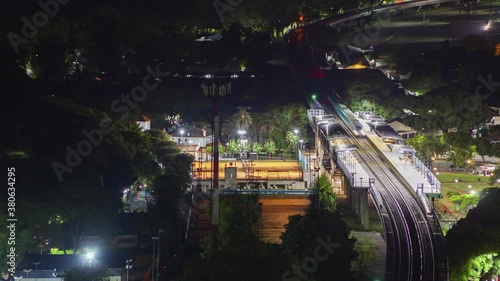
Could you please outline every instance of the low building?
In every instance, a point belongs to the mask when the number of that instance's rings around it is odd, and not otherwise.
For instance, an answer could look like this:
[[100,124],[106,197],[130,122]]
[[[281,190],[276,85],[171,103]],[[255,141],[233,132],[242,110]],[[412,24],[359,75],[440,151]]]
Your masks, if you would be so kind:
[[151,119],[144,115],[143,115],[138,118],[137,123],[142,130],[143,131],[147,131],[151,129]]
[[395,131],[404,139],[408,139],[413,137],[418,132],[411,127],[405,124],[398,120],[394,120],[388,123],[388,125]]
[[496,107],[490,107],[491,111],[490,110],[491,115],[491,119],[487,122],[485,124],[488,129],[491,125],[492,126],[500,125],[500,108]]
[[191,154],[195,156],[195,160],[206,160],[207,156],[205,152],[206,147],[212,144],[213,139],[211,134],[205,129],[201,129],[193,127],[189,127],[185,128],[181,128],[175,132],[171,134],[172,140],[180,145],[182,151]]

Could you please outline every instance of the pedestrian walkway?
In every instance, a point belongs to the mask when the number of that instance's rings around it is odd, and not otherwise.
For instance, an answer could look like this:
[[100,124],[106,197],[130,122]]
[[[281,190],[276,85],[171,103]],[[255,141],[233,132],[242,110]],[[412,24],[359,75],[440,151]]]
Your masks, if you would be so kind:
[[349,179],[351,186],[355,188],[358,187],[369,187],[369,179],[370,177],[366,165],[361,159],[357,151],[349,151],[337,150],[338,157],[337,158],[337,165],[341,168],[344,173]]
[[400,159],[400,155],[398,150],[396,149],[391,150],[388,145],[379,138],[376,134],[371,132],[367,132],[367,135],[370,139],[381,152],[385,155],[387,159],[405,179],[416,193],[418,183],[419,184],[423,184],[425,194],[426,193],[441,193],[440,186],[437,184],[432,184],[428,180],[428,174],[430,171],[425,172],[423,169],[419,170],[412,163],[409,159]]

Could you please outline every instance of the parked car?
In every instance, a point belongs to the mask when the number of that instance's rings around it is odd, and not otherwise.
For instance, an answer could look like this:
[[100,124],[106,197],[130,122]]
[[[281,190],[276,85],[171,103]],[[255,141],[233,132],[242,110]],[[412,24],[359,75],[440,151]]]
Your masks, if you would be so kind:
[[449,170],[454,171],[464,171],[464,167],[460,166],[456,166],[452,164],[452,165],[449,166]]

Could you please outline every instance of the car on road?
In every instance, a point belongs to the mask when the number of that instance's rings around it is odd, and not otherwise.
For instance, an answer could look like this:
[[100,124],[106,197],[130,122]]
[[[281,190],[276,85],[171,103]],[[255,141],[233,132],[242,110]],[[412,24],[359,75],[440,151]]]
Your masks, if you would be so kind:
[[452,171],[464,171],[464,167],[460,166],[456,166],[452,164],[452,165],[449,166],[449,169]]

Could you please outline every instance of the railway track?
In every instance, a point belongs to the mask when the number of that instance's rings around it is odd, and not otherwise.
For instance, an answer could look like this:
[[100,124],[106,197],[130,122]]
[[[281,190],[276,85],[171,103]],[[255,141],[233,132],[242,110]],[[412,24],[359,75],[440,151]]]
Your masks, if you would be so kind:
[[[440,281],[448,280],[447,258],[444,249],[444,238],[441,231],[437,225],[438,221],[435,216],[428,216],[425,207],[420,203],[420,199],[414,192],[412,188],[404,178],[392,165],[378,149],[368,138],[357,137],[342,121],[341,125],[348,135],[352,143],[358,147],[357,153],[362,162],[363,169],[375,180],[370,189],[371,196],[376,205],[386,232],[387,253],[386,266],[386,281],[400,281],[404,280],[413,281],[420,280],[429,281],[433,280]],[[332,108],[321,106],[328,114],[336,114]]]

